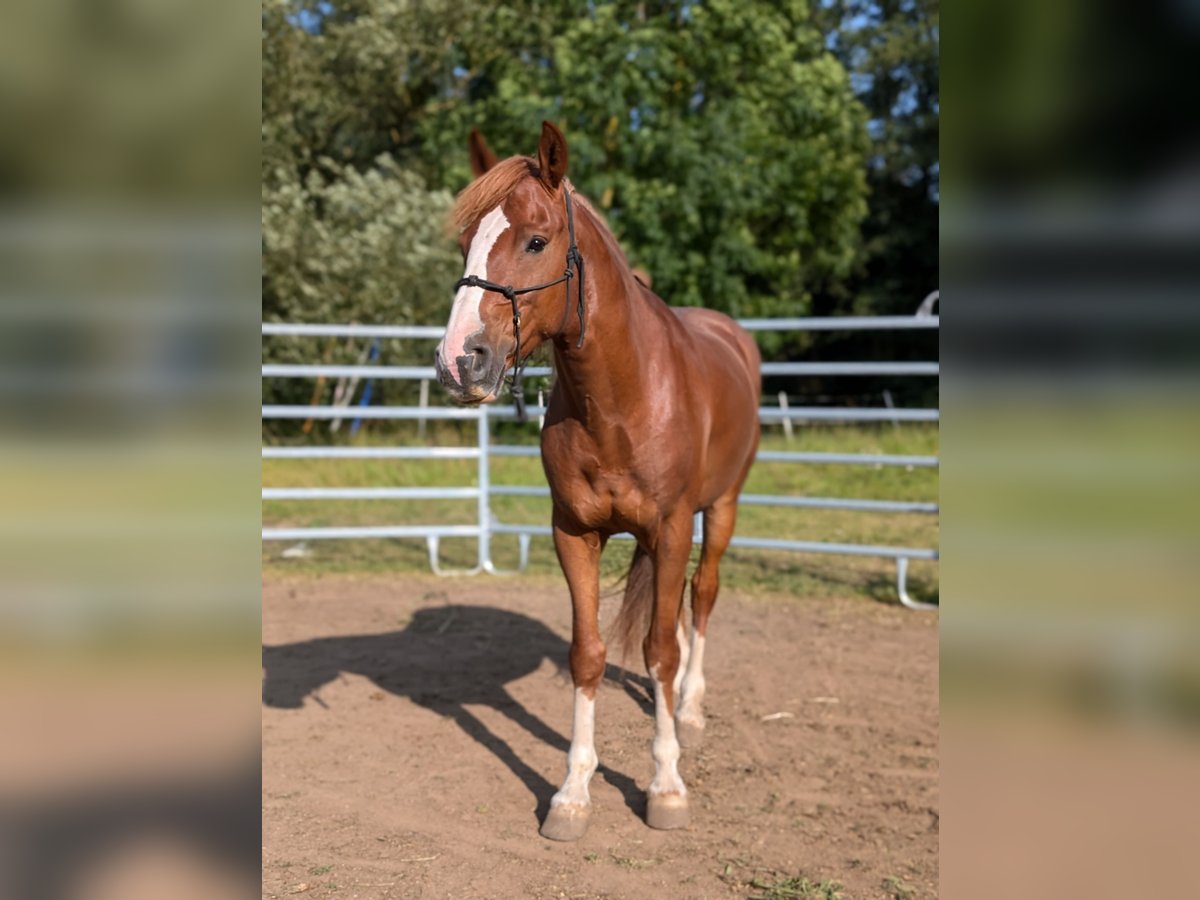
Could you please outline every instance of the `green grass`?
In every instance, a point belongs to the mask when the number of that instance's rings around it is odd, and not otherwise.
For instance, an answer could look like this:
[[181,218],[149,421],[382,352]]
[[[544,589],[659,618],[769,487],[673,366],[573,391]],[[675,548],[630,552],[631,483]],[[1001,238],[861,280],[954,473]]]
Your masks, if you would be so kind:
[[[894,563],[886,559],[730,549],[722,566],[723,583],[736,588],[822,595],[857,593],[883,600],[894,599]],[[937,547],[937,515],[791,509],[742,505],[739,516],[737,535],[834,542]],[[757,463],[745,486],[746,493],[925,501],[937,500],[938,470],[923,468]],[[477,463],[471,460],[263,460],[263,484],[271,487],[432,486],[474,486],[477,482]],[[263,506],[264,524],[272,526],[403,524],[473,524],[476,520],[476,500],[426,501],[266,501]],[[428,571],[424,541],[311,541],[311,555],[301,559],[281,559],[286,542],[264,542],[263,559],[265,573],[367,572]],[[764,436],[762,449],[931,455],[939,451],[936,425],[877,426],[801,428],[790,445],[772,428]],[[548,525],[550,518],[549,498],[493,497],[492,510],[503,522]],[[538,458],[492,458],[491,472],[493,484],[545,485]],[[533,538],[528,574],[558,578],[557,562],[549,538]],[[475,539],[443,540],[442,564],[450,568],[466,568],[474,564]],[[925,598],[937,595],[937,564],[916,562],[910,566],[910,592]],[[633,543],[614,540],[605,553],[601,577],[611,581],[624,572]],[[517,540],[509,536],[493,540],[493,556],[497,566],[512,567],[517,561]],[[443,429],[429,444],[474,443],[473,433]],[[499,439],[506,443],[533,443],[537,437],[516,431]]]
[[915,888],[909,885],[901,878],[897,876],[889,876],[883,880],[882,885],[888,900],[911,900],[915,892]]
[[614,863],[621,867],[633,870],[648,868],[656,865],[662,861],[655,858],[639,858],[621,855],[615,852],[610,850],[610,856]]
[[804,898],[804,900],[842,900],[841,884],[835,881],[828,880],[817,883],[811,881],[807,878],[801,876],[766,879],[755,879],[749,883],[752,889],[762,892],[751,895],[751,900],[790,900],[790,898]]

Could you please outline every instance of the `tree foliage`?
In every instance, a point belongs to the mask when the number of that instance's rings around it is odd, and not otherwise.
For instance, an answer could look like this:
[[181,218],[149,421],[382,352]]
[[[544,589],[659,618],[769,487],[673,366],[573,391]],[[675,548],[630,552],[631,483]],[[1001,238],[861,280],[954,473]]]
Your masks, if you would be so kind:
[[[420,165],[415,165],[413,128],[425,103],[438,92],[405,76],[405,60],[418,60],[441,44],[452,19],[448,4],[439,21],[429,4],[341,2],[311,10],[288,0],[263,0],[263,151],[262,156],[263,318],[294,321],[431,322],[440,314],[460,261],[442,226],[452,200],[450,192],[429,181]],[[430,62],[410,65],[414,75],[434,69]],[[441,34],[418,26],[443,21]]]
[[461,264],[446,237],[443,222],[453,200],[447,191],[430,190],[418,174],[403,169],[386,153],[364,172],[322,156],[303,180],[280,177],[266,194],[263,204],[263,274],[274,290],[274,311],[286,320],[408,322],[418,322],[442,301]]
[[865,113],[853,96],[844,68],[824,50],[820,33],[809,24],[805,5],[711,0],[707,3],[597,4],[592,15],[565,17],[556,28],[521,30],[519,12],[499,8],[489,18],[487,30],[524,40],[512,53],[510,40],[462,44],[459,66],[462,102],[440,105],[423,124],[428,161],[443,184],[464,180],[458,144],[471,125],[480,125],[502,155],[531,150],[535,123],[545,116],[563,123],[571,143],[573,179],[608,215],[632,260],[652,272],[657,290],[672,303],[709,306],[740,315],[803,312],[811,294],[850,274],[857,248],[858,226],[865,213]]
[[909,314],[938,283],[939,131],[939,0],[843,0],[821,6],[817,14],[830,48],[851,72],[858,96],[869,112],[872,143],[867,169],[870,192],[870,214],[863,226],[863,245],[858,274],[842,286],[853,299],[852,308],[858,313]]
[[452,244],[441,235],[442,211],[469,177],[464,142],[471,127],[480,127],[501,155],[533,152],[542,117],[562,124],[570,142],[572,180],[605,211],[631,258],[653,274],[656,290],[671,303],[704,305],[742,315],[804,314],[814,298],[839,294],[855,275],[867,199],[868,113],[854,95],[845,64],[826,48],[826,37],[805,3],[738,0],[631,2],[524,0],[506,4],[396,0],[263,0],[263,124],[264,316],[287,319],[437,322],[445,317],[457,263]]

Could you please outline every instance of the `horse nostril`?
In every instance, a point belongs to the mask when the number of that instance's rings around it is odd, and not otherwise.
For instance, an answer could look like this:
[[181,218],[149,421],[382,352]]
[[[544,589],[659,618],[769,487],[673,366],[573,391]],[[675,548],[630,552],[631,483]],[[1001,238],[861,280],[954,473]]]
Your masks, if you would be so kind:
[[458,358],[457,362],[464,375],[469,375],[474,379],[481,379],[489,373],[493,358],[493,352],[490,347],[479,341],[468,341],[464,348],[464,356]]
[[490,367],[492,354],[489,348],[472,348],[473,365],[472,366],[474,372],[479,375],[484,375]]

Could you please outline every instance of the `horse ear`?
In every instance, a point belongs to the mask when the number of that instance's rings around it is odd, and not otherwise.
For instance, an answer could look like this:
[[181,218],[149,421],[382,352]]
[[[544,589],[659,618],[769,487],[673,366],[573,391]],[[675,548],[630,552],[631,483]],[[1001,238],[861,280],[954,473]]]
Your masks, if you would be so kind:
[[568,155],[567,142],[561,131],[549,121],[543,121],[542,132],[538,150],[538,161],[541,179],[551,190],[556,190],[566,174],[568,165]]
[[473,175],[477,178],[495,166],[498,160],[478,128],[473,128],[470,134],[468,142],[470,162]]

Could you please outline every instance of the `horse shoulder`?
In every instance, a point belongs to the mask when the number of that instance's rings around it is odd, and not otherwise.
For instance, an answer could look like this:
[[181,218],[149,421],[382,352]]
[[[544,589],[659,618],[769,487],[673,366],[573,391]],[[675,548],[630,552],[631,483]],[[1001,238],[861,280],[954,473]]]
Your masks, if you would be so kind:
[[741,376],[740,380],[745,381],[748,393],[753,393],[756,406],[760,380],[761,356],[756,343],[751,335],[729,316],[714,310],[696,307],[671,307],[687,335],[695,357],[694,367],[728,388],[730,376]]

